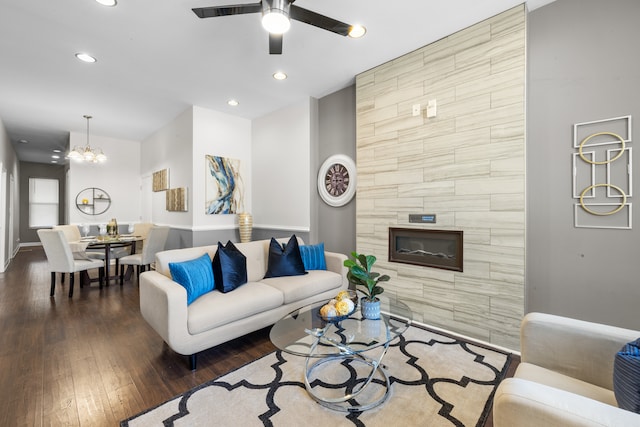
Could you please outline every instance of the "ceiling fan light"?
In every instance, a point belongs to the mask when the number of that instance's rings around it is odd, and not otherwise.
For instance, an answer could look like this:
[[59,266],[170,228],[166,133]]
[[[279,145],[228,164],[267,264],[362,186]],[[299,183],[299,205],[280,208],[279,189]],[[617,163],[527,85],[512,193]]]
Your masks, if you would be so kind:
[[366,27],[359,25],[354,25],[350,27],[348,35],[352,38],[359,38],[365,35],[366,31]]
[[290,29],[290,21],[288,15],[282,10],[273,8],[263,15],[262,22],[263,27],[271,34],[282,34],[286,32]]

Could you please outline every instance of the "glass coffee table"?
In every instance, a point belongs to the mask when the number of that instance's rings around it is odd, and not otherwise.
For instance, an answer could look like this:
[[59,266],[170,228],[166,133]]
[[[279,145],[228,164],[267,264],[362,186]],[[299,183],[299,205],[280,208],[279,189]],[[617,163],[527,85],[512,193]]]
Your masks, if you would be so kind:
[[[403,302],[388,298],[383,295],[379,295],[381,302],[381,318],[376,320],[364,319],[360,312],[360,303],[350,315],[327,321],[320,316],[319,310],[327,301],[320,301],[301,308],[290,313],[276,323],[271,330],[270,339],[276,347],[288,353],[306,357],[304,375],[305,387],[310,396],[325,407],[348,412],[368,410],[381,404],[387,399],[390,389],[389,379],[381,363],[391,342],[405,331],[410,326],[412,319],[411,310]],[[358,294],[358,299],[364,295]]]

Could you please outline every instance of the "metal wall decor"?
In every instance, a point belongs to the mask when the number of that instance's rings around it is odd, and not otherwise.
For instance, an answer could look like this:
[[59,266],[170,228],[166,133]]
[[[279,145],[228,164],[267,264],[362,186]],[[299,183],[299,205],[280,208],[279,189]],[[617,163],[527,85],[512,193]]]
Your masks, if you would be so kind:
[[88,215],[99,215],[106,212],[111,207],[111,199],[108,193],[102,189],[95,187],[90,187],[82,190],[77,194],[75,201],[77,209],[81,212]]
[[632,204],[629,200],[632,196],[632,148],[630,147],[632,131],[632,116],[620,117],[574,124],[573,134],[573,146],[577,151],[573,153],[573,198],[579,200],[574,205],[574,226],[581,228],[605,228],[632,229]]

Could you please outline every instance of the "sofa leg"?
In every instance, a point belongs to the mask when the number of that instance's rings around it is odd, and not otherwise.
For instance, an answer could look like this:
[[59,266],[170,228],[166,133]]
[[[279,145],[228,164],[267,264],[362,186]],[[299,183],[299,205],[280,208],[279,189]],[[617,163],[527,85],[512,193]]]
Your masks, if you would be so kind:
[[189,364],[190,370],[194,371],[196,370],[197,356],[196,354],[191,354],[193,355],[189,355]]

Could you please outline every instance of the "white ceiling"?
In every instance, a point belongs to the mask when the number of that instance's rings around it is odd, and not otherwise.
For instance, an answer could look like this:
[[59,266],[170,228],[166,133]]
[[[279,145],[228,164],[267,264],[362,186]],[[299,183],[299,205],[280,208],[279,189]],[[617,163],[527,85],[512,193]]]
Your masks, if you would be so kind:
[[[351,24],[359,23],[367,28],[366,37],[351,39],[296,21],[285,35],[282,55],[268,55],[268,35],[261,27],[259,14],[199,19],[190,9],[194,7],[216,6],[237,3],[233,0],[120,0],[116,7],[105,7],[92,0],[0,0],[0,116],[21,161],[48,162],[54,148],[65,148],[70,131],[86,133],[84,114],[92,115],[91,134],[130,140],[142,140],[166,124],[191,105],[195,105],[251,119],[300,101],[309,96],[319,98],[352,84],[357,74],[522,3],[522,0],[407,0],[397,1],[367,0],[297,0],[296,5]],[[77,52],[88,52],[99,60],[94,64],[81,63],[73,56]],[[526,5],[532,10],[554,0],[529,0]],[[290,75],[286,81],[276,81],[271,76],[278,69]],[[225,101],[236,98],[241,105],[231,108]],[[258,1],[238,0],[238,4]],[[21,139],[28,140],[27,144],[16,143]]]

